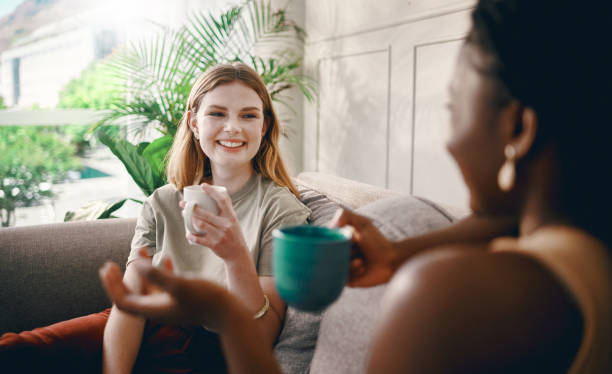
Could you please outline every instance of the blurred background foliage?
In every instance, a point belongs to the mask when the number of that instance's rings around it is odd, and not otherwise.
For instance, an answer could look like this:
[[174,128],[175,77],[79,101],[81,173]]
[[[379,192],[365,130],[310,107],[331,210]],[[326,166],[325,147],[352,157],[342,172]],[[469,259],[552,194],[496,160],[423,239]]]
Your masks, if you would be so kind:
[[38,204],[43,200],[53,196],[50,184],[61,182],[66,178],[68,171],[80,169],[80,163],[76,153],[76,148],[71,142],[69,131],[62,127],[14,126],[0,126],[0,213],[2,226],[6,227],[14,223],[16,207],[26,207]]
[[82,72],[78,78],[73,79],[60,91],[59,96],[58,108],[72,108],[95,109],[101,110],[104,109],[110,109],[114,98],[118,93],[114,86],[109,80],[109,76],[104,73],[106,60],[100,60],[93,63]]

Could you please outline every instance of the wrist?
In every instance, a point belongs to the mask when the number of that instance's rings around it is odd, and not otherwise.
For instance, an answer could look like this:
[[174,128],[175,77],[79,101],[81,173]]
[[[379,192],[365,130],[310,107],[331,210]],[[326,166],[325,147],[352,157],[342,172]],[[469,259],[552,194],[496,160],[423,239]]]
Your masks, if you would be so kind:
[[224,251],[223,256],[219,256],[224,262],[228,266],[238,266],[247,262],[252,262],[251,254],[246,245],[247,244],[243,244],[230,250]]
[[230,257],[223,258],[224,264],[228,272],[235,271],[239,271],[244,269],[249,268],[254,266],[252,256],[246,251],[242,251],[235,254]]

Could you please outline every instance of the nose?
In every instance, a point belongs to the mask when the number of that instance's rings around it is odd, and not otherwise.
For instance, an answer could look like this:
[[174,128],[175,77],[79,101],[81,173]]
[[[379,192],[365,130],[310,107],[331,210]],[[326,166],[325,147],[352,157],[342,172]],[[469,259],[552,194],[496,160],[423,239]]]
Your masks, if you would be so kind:
[[229,117],[231,118],[228,118],[224,125],[223,131],[230,133],[237,133],[241,131],[241,128],[238,120],[235,118]]

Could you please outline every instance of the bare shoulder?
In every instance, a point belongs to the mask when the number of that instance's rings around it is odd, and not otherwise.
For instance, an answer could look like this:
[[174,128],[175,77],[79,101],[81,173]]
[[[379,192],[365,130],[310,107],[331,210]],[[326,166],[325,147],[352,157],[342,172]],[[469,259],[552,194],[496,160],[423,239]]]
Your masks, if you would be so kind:
[[382,305],[382,317],[378,326],[370,363],[371,372],[523,372],[565,372],[575,355],[582,335],[581,316],[571,297],[553,275],[537,261],[517,253],[495,253],[463,249],[438,250],[413,259],[400,268],[391,283]]

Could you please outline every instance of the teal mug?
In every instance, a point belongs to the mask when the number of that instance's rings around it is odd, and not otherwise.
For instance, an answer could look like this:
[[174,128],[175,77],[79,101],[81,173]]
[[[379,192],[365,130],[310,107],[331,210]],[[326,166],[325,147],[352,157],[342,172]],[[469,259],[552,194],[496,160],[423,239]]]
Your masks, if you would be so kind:
[[274,230],[273,235],[273,270],[276,286],[280,296],[287,304],[301,310],[310,311],[320,311],[333,302],[341,293],[346,283],[349,271],[352,228],[334,229],[316,226],[300,225]]

